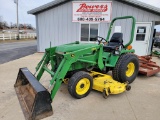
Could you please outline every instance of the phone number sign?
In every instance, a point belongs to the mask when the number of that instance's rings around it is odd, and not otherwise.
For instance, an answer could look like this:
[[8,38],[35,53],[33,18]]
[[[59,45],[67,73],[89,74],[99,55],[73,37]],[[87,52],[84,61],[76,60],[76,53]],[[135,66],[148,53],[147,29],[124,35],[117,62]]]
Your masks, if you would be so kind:
[[99,1],[95,2],[97,1],[92,2],[86,1],[78,1],[80,2],[76,1],[78,2],[72,2],[73,10],[73,17],[72,22],[110,22],[111,20],[112,4],[112,2],[110,1],[101,1],[101,2]]

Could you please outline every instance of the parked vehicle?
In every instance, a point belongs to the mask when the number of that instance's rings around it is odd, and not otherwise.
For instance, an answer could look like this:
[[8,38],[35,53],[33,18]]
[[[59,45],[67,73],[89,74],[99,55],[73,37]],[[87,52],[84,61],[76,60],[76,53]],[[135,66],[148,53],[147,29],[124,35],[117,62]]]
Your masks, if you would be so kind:
[[[103,96],[107,98],[109,94],[118,94],[131,89],[131,86],[128,84],[133,82],[138,74],[139,66],[139,62],[137,56],[133,53],[136,51],[132,48],[131,43],[133,42],[135,27],[136,22],[134,17],[130,16],[120,17],[114,18],[110,24],[107,37],[106,39],[98,36],[97,38],[98,44],[90,43],[86,44],[78,42],[71,43],[54,47],[46,48],[44,55],[40,61],[37,65],[36,70],[37,73],[33,74],[26,68],[20,68],[18,73],[16,82],[14,86],[21,106],[25,116],[26,120],[35,120],[44,118],[53,114],[51,103],[55,96],[62,83],[63,82],[68,84],[68,91],[72,97],[79,99],[86,97],[92,89],[102,92]],[[132,23],[131,36],[127,44],[123,44],[123,33],[114,33],[109,41],[112,28],[115,21],[121,19],[132,19]],[[44,72],[48,72],[52,78],[50,81],[50,89],[47,90],[43,85],[39,82]],[[113,78],[109,75],[106,74],[110,70],[112,70]],[[91,71],[95,68],[100,70],[96,71]],[[103,71],[105,74],[102,74]]]
[[154,46],[157,47],[159,47],[160,49],[160,38],[155,38],[154,42]]

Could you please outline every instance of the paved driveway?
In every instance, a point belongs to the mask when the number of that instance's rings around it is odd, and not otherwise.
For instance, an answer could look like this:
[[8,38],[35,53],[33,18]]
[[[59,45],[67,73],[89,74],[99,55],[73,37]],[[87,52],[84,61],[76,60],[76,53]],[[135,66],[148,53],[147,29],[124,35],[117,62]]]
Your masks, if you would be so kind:
[[37,50],[36,51],[36,46],[37,44],[35,40],[31,41],[25,41],[21,42],[5,43],[1,43],[0,46],[0,64],[2,64],[16,59],[32,54],[36,52]]
[[[159,111],[160,105],[160,73],[154,76],[148,77],[143,75],[139,75],[133,83],[131,84],[132,88],[131,90],[118,95],[111,95],[106,99],[102,98],[102,93],[94,91],[94,90],[86,97],[82,99],[76,99],[72,98],[67,89],[67,85],[62,84],[55,97],[52,104],[54,115],[42,120],[160,120],[160,109]],[[24,116],[17,97],[13,86],[15,84],[19,68],[26,67],[33,73],[35,72],[35,68],[37,64],[42,58],[43,54],[39,53],[31,55],[0,65],[0,120],[25,120]],[[51,79],[51,77],[46,71],[45,73],[40,81],[47,89]],[[153,57],[153,61],[157,62],[158,65],[160,65],[160,59],[156,57]]]

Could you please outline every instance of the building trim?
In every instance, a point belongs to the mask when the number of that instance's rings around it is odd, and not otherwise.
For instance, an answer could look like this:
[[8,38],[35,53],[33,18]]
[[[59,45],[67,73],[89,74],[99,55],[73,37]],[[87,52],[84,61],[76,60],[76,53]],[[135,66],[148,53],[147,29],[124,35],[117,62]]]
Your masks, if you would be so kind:
[[[138,7],[142,9],[145,9],[146,10],[154,13],[160,15],[160,9],[156,7],[142,2],[135,0],[116,0],[116,1],[128,4],[132,6],[134,6]],[[73,0],[56,0],[51,2],[36,8],[31,10],[26,13],[35,15],[41,12],[43,12],[54,7],[58,7],[58,6],[71,1],[75,1]]]

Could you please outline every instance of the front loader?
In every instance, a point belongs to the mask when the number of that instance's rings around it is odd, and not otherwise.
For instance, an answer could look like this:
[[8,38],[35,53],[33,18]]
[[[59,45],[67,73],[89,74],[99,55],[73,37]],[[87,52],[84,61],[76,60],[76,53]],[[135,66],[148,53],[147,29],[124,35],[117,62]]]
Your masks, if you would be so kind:
[[[79,99],[85,97],[89,94],[92,89],[102,92],[104,97],[107,98],[109,94],[118,94],[130,89],[131,88],[128,84],[133,82],[137,75],[139,67],[138,58],[133,54],[134,52],[130,45],[133,40],[135,25],[135,18],[131,16],[126,16],[124,17],[119,17],[112,20],[108,33],[107,38],[97,37],[98,44],[84,43],[76,42],[59,46],[47,48],[42,59],[38,64],[36,68],[36,72],[34,75],[26,68],[20,68],[16,82],[14,86],[21,106],[26,119],[29,120],[41,119],[53,114],[51,103],[55,96],[62,83],[62,82],[67,83],[69,92],[72,97]],[[120,19],[132,19],[132,24],[131,37],[129,41],[126,45],[123,45],[123,33],[114,33],[110,40],[111,30],[115,21]],[[48,91],[39,81],[45,71],[50,74],[52,78],[50,81],[50,85],[51,91]],[[111,76],[106,74],[109,70],[113,70],[112,71],[113,80]]]

